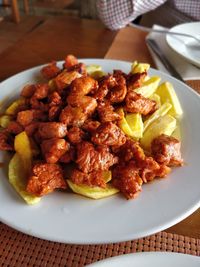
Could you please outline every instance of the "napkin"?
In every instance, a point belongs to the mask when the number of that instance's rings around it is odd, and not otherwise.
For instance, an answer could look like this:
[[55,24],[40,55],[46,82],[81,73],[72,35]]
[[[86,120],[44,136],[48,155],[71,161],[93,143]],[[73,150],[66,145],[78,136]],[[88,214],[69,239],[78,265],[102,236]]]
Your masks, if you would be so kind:
[[[187,61],[170,48],[167,43],[166,38],[166,34],[156,33],[157,32],[152,32],[148,34],[146,38],[150,38],[155,40],[160,48],[168,59],[169,61],[174,67],[184,80],[199,80],[200,78],[200,68],[198,68]],[[148,48],[150,52],[155,64],[157,68],[158,69],[166,73],[170,74],[166,69],[162,63],[148,45]],[[153,25],[153,29],[165,30],[167,29],[159,25]]]

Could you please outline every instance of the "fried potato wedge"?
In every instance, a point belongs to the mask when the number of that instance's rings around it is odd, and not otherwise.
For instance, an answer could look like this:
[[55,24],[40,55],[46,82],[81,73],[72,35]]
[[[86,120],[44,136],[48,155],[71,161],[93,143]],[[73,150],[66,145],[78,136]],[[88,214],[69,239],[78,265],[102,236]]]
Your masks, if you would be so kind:
[[161,79],[161,78],[157,76],[154,76],[144,82],[141,87],[134,89],[134,93],[135,92],[142,95],[143,96],[148,98],[153,94],[154,94],[157,89],[158,86]]
[[178,118],[179,117],[183,114],[183,111],[180,104],[179,100],[175,91],[172,84],[168,82],[164,82],[166,83],[163,83],[157,88],[156,93],[160,96],[161,102],[162,103],[168,102],[169,103],[173,106],[172,107],[169,112],[170,115]]
[[71,180],[67,180],[67,182],[71,190],[76,193],[84,196],[90,198],[95,199],[99,199],[103,198],[108,197],[115,194],[119,192],[119,190],[115,188],[109,184],[108,183],[106,188],[96,187],[90,187],[86,185],[80,185],[74,184]]
[[22,160],[18,153],[16,153],[11,160],[9,164],[8,174],[9,180],[9,181],[14,188],[18,193],[24,200],[27,204],[32,205],[36,204],[42,199],[39,197],[37,197],[27,192],[26,191],[26,178],[27,180],[26,174],[24,171],[24,165]]
[[31,168],[32,162],[32,154],[31,143],[28,136],[27,135],[25,131],[24,131],[19,134],[15,136],[14,145],[15,151],[18,153],[22,160],[24,167],[24,172],[26,173],[26,177],[28,177]]
[[22,97],[20,98],[15,101],[6,109],[5,114],[8,115],[15,115],[17,113],[18,109],[20,106],[25,104],[25,98]]
[[0,126],[3,128],[7,128],[9,124],[12,120],[12,117],[9,115],[2,115],[0,118]]
[[161,107],[152,114],[144,123],[144,132],[148,127],[151,123],[152,123],[157,119],[160,117],[161,117],[167,114],[171,108],[173,106],[169,103],[164,103]]
[[134,61],[131,66],[131,73],[135,74],[136,73],[140,73],[147,72],[149,70],[150,66],[150,64],[144,63],[139,63],[136,61]]
[[161,107],[161,103],[160,96],[158,94],[154,93],[155,94],[152,94],[149,98],[152,100],[156,101],[157,107],[160,108]]
[[131,137],[132,137],[137,139],[142,137],[143,135],[143,123],[141,114],[137,113],[133,113],[131,114],[127,114],[125,118],[132,132]]
[[166,114],[165,116],[160,117],[150,124],[146,131],[144,133],[142,138],[140,139],[142,147],[146,150],[150,151],[151,143],[153,140],[155,138],[162,134],[165,134],[170,136],[172,134],[176,127],[176,119],[170,115]]

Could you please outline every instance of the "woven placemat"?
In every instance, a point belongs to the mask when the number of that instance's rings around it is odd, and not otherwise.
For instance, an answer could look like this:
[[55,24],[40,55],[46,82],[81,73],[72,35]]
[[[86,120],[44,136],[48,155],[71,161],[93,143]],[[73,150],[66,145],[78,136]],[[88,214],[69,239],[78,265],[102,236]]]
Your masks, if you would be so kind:
[[80,267],[90,263],[98,261],[106,258],[124,254],[147,251],[165,251],[182,253],[200,256],[200,239],[197,239],[169,233],[163,232],[144,238],[132,241],[102,245],[71,245],[47,241],[32,237],[19,232],[1,223],[0,224],[0,267],[20,267],[24,266],[53,267],[57,266],[76,267]]

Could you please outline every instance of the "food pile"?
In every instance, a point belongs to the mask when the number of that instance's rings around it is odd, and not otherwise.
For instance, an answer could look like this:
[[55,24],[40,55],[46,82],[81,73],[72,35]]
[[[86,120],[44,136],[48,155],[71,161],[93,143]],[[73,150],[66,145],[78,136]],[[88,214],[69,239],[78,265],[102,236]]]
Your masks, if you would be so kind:
[[37,203],[41,197],[57,189],[69,191],[69,189],[76,193],[96,199],[112,195],[120,191],[128,199],[136,197],[141,190],[143,184],[153,180],[158,177],[165,177],[175,165],[180,167],[183,163],[180,150],[180,141],[172,135],[176,134],[177,122],[181,119],[182,111],[179,101],[171,84],[167,82],[159,85],[160,77],[149,77],[147,73],[149,65],[134,62],[129,73],[125,73],[121,70],[115,70],[110,74],[104,73],[99,66],[94,65],[88,66],[79,62],[75,56],[68,55],[65,59],[62,69],[57,66],[56,62],[51,63],[41,69],[41,73],[46,82],[25,85],[21,92],[20,97],[9,106],[0,118],[1,129],[0,134],[0,150],[15,152],[9,164],[9,181],[28,204]]

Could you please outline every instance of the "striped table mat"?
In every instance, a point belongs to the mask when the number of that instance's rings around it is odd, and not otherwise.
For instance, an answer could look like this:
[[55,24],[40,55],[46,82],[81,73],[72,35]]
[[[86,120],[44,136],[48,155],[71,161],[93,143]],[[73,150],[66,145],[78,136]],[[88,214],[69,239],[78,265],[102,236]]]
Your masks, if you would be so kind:
[[112,244],[98,245],[72,245],[53,242],[43,240],[23,234],[1,223],[0,224],[0,266],[5,267],[20,267],[24,266],[45,267],[65,266],[66,267],[80,267],[106,258],[129,253],[155,251],[163,251],[183,253],[200,256],[200,239],[191,238],[179,235],[162,232],[143,238],[136,240]]

